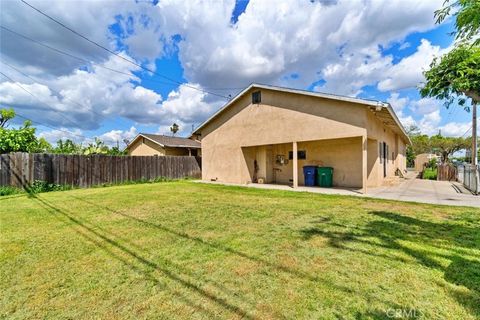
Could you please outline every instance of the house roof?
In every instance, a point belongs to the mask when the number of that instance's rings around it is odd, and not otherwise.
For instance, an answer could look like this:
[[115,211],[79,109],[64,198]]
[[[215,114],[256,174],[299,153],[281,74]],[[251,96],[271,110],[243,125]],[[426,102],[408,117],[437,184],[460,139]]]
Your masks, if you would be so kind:
[[252,89],[265,89],[270,90],[304,95],[353,103],[357,103],[371,108],[371,110],[375,112],[376,116],[387,126],[404,136],[404,137],[410,144],[411,142],[405,129],[400,122],[391,105],[388,103],[376,100],[363,99],[326,93],[315,92],[303,90],[282,87],[253,83],[252,83],[228,102],[214,114],[193,131],[192,135],[197,133],[211,121],[232,105],[244,95]]
[[131,146],[138,138],[142,137],[147,139],[163,147],[191,148],[195,148],[197,149],[201,148],[200,142],[188,138],[168,136],[155,134],[140,133],[128,144],[127,148]]

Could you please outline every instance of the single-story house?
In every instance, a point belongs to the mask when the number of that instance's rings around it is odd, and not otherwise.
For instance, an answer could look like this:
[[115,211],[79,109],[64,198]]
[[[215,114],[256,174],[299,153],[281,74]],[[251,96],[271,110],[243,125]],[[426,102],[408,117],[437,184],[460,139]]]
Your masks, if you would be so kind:
[[129,143],[126,149],[128,150],[128,155],[137,156],[146,156],[155,155],[164,156],[168,155],[179,156],[201,156],[201,146],[200,142],[187,138],[178,137],[153,134],[140,133]]
[[380,186],[384,180],[406,171],[406,145],[410,143],[409,138],[391,106],[384,102],[257,84],[252,84],[236,96],[192,133],[192,137],[202,142],[202,179],[241,184],[256,182],[279,184],[290,184],[294,187],[304,184],[302,166],[311,165],[333,167],[333,185],[340,187],[365,188]]
[[438,162],[440,157],[434,154],[428,153],[421,153],[423,154],[418,154],[415,158],[414,163],[415,171],[420,172],[422,172],[424,169],[425,165],[429,163],[432,159],[434,159]]

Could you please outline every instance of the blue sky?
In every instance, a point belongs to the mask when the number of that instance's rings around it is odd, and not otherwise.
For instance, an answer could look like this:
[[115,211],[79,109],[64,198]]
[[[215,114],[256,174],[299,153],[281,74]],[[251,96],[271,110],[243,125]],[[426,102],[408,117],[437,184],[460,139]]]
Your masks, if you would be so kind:
[[[316,1],[312,2],[286,1],[231,1],[204,3],[178,1],[140,2],[78,2],[74,9],[69,2],[46,1],[32,1],[32,4],[90,38],[155,72],[149,73],[82,40],[20,3],[13,2],[3,3],[0,15],[2,26],[49,46],[87,60],[82,62],[23,39],[2,29],[1,48],[1,70],[11,78],[0,80],[0,104],[13,107],[20,114],[43,124],[38,126],[40,134],[53,142],[61,138],[70,138],[83,142],[97,135],[111,144],[131,139],[139,132],[168,134],[168,127],[174,122],[179,123],[184,137],[228,100],[219,96],[233,96],[250,83],[255,82],[347,95],[390,102],[405,126],[416,124],[426,134],[462,135],[469,127],[470,115],[456,105],[447,110],[440,101],[421,98],[416,88],[423,80],[422,72],[434,57],[446,52],[452,43],[452,22],[448,20],[442,25],[434,25],[433,11],[441,7],[442,1],[415,2],[411,1],[372,2],[368,1]],[[28,78],[7,65],[14,67],[33,78]],[[129,76],[114,73],[111,69],[133,75]],[[34,94],[30,97],[20,86]]]

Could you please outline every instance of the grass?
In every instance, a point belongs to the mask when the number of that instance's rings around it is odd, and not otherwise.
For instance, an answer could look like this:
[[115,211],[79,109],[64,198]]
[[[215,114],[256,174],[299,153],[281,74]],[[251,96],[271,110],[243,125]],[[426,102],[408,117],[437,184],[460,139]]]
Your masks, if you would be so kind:
[[423,170],[422,178],[424,179],[433,180],[437,180],[437,169],[431,168],[425,168],[424,172]]
[[129,185],[115,187],[8,196],[0,198],[0,290],[0,317],[12,319],[41,318],[123,318],[200,319],[223,318],[268,319],[278,318],[341,319],[390,319],[399,317],[421,319],[475,319],[480,317],[480,210],[471,208],[437,206],[370,199],[200,184],[189,181],[166,183]]

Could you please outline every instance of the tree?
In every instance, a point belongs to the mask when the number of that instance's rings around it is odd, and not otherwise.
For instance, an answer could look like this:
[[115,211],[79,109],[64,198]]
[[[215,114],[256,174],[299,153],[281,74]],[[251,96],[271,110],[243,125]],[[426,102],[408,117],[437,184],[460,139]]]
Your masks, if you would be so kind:
[[9,109],[0,109],[0,128],[2,128],[6,127],[7,122],[15,117],[15,111],[11,108]]
[[105,143],[96,137],[94,143],[89,143],[87,147],[83,149],[83,153],[84,155],[101,154],[108,154],[108,146],[105,145]]
[[[465,96],[471,98],[473,103],[480,102],[480,47],[462,44],[443,56],[439,59],[438,57],[433,60],[428,71],[424,72],[426,80],[425,86],[420,91],[422,97],[432,97],[438,99],[446,100],[447,107],[454,102],[456,98],[459,98],[459,104],[463,106],[466,102]],[[469,106],[465,108],[469,111]]]
[[53,153],[62,154],[81,154],[82,152],[82,148],[81,144],[78,144],[73,141],[69,139],[65,139],[65,141],[61,139],[59,140],[58,140],[55,148],[52,149]]
[[453,11],[458,10],[453,15],[455,18],[455,26],[456,32],[453,33],[457,40],[466,40],[468,41],[474,39],[474,45],[480,45],[480,37],[477,37],[480,32],[480,0],[464,0],[450,1],[448,0],[444,2],[444,7],[436,11],[435,12],[436,23],[438,24],[444,21]]
[[460,137],[461,138],[450,137],[446,137],[439,135],[435,135],[430,138],[430,145],[433,151],[433,152],[437,153],[441,155],[441,162],[446,164],[449,160],[449,157],[456,152],[464,149],[468,148],[468,140]]
[[25,121],[24,125],[16,129],[7,129],[0,126],[0,153],[19,152],[39,152],[39,146],[38,141],[35,135],[36,128],[31,127],[31,121]]
[[170,127],[170,130],[173,134],[174,137],[175,135],[178,131],[179,130],[179,126],[175,123],[172,123],[174,124]]

